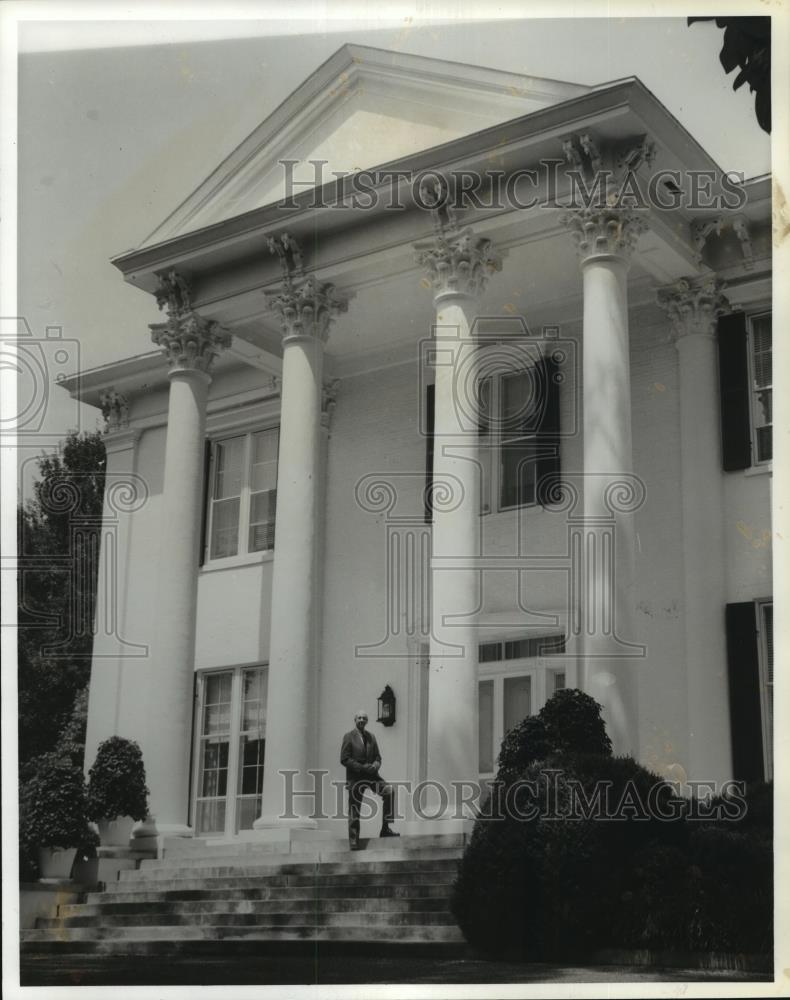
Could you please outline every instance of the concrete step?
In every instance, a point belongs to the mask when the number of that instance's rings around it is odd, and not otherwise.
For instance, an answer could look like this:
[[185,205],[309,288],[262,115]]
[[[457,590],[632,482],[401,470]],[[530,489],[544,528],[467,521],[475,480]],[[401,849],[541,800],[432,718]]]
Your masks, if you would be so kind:
[[261,900],[294,899],[312,900],[335,898],[416,898],[426,896],[449,897],[452,880],[436,881],[421,881],[415,884],[381,885],[360,885],[353,882],[316,888],[312,886],[295,887],[287,886],[261,887],[251,886],[249,879],[223,880],[219,885],[215,886],[203,879],[182,879],[158,883],[155,890],[149,885],[134,886],[130,892],[125,885],[118,891],[102,893],[92,892],[87,895],[86,903],[96,903],[100,901],[127,902],[149,902],[200,899],[228,899],[231,895],[236,899],[256,899]]
[[238,855],[215,855],[192,858],[179,857],[170,859],[142,861],[139,869],[119,873],[121,879],[138,878],[142,873],[169,872],[184,870],[212,870],[247,869],[257,867],[277,867],[286,872],[311,871],[320,866],[322,870],[357,870],[360,866],[372,864],[385,865],[399,865],[405,870],[413,870],[415,865],[424,861],[457,861],[462,855],[461,848],[428,848],[417,850],[392,849],[369,852],[364,850],[356,851],[335,852],[329,856],[295,860],[294,855],[246,852]]
[[126,879],[107,884],[106,891],[109,895],[116,892],[156,891],[168,888],[185,888],[187,883],[197,883],[194,887],[221,888],[235,889],[250,886],[260,888],[290,887],[297,890],[306,887],[327,888],[353,883],[363,886],[384,885],[407,885],[422,881],[452,882],[456,875],[456,865],[451,866],[425,867],[408,872],[403,871],[389,872],[385,870],[362,870],[358,872],[336,872],[324,873],[318,870],[310,874],[280,874],[264,869],[243,870],[229,869],[222,872],[203,873],[185,869],[173,874],[169,873],[150,878]]
[[376,863],[356,866],[312,866],[295,870],[254,865],[202,868],[187,867],[129,874],[107,885],[115,888],[146,884],[155,887],[159,882],[183,879],[203,879],[207,881],[244,878],[259,881],[263,884],[286,884],[295,886],[322,883],[331,884],[339,880],[359,880],[362,885],[368,881],[411,881],[429,874],[442,872],[446,877],[453,877],[457,870],[457,859],[437,859],[412,866],[394,867]]
[[[284,853],[281,843],[256,840],[227,842],[206,840],[193,840],[186,838],[174,838],[166,841],[163,861],[179,858],[196,859],[200,858],[233,857],[262,853],[277,854],[291,859],[295,855],[322,855],[338,853],[350,853],[346,837],[328,840],[316,840],[292,841],[288,853]],[[455,834],[411,835],[399,838],[397,842],[400,849],[411,851],[429,849],[463,849],[468,838],[464,833]],[[361,843],[364,851],[387,851],[393,848],[393,840],[389,838],[362,838]]]
[[138,954],[144,953],[146,944],[156,950],[164,942],[207,941],[211,942],[252,940],[269,941],[288,941],[292,940],[374,942],[381,944],[390,941],[422,943],[429,941],[462,942],[463,938],[458,927],[441,924],[388,926],[384,928],[366,921],[346,926],[318,927],[312,924],[295,924],[284,927],[254,925],[248,927],[216,924],[152,927],[103,926],[99,927],[62,927],[27,930],[22,933],[22,943],[26,951],[35,951],[37,946],[57,945],[60,949],[70,944],[89,943],[95,951],[119,953],[125,951]]
[[42,918],[37,923],[37,928],[58,928],[157,927],[213,925],[232,926],[271,926],[310,925],[314,927],[373,925],[386,927],[408,925],[456,925],[449,909],[430,911],[365,911],[364,916],[354,910],[334,912],[286,911],[275,908],[254,913],[229,912],[222,910],[207,913],[175,912],[122,913],[76,916],[60,919]]
[[421,896],[417,897],[378,897],[370,898],[348,897],[299,899],[285,898],[273,902],[268,900],[227,898],[186,900],[160,900],[144,901],[83,903],[63,904],[58,909],[57,919],[67,919],[79,916],[93,916],[119,914],[142,914],[162,912],[187,913],[237,912],[242,913],[266,913],[276,906],[277,912],[292,912],[323,913],[352,911],[356,913],[409,911],[420,912],[436,911],[446,909],[448,904],[446,896]]

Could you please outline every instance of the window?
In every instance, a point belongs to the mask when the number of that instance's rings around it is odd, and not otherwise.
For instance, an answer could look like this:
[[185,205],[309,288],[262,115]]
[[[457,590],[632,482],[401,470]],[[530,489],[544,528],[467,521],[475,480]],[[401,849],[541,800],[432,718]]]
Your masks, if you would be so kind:
[[235,436],[216,441],[212,450],[209,478],[210,486],[208,539],[208,559],[215,560],[253,553],[272,551],[274,547],[277,484],[278,442],[278,428]]
[[733,778],[749,783],[769,780],[773,770],[773,603],[768,599],[727,604],[725,616],[726,627]]
[[[502,372],[484,377],[478,382],[479,420],[479,442],[478,457],[483,469],[483,481],[481,485],[481,514],[549,502],[544,486],[559,473],[559,386],[562,378],[556,356],[541,357],[532,365],[522,370]],[[433,479],[435,386],[426,387],[426,459],[425,522],[433,520],[430,493]]]
[[261,809],[266,725],[267,668],[258,666],[199,673],[196,726],[196,772],[194,804],[194,819],[197,835],[231,835],[251,828]]
[[482,643],[479,647],[479,771],[481,778],[490,778],[495,772],[500,745],[506,733],[528,716],[537,713],[550,697],[565,687],[568,679],[568,668],[562,657],[565,650],[565,636],[556,634],[533,637],[525,637]]
[[758,620],[758,652],[761,704],[762,733],[765,780],[771,780],[773,776],[773,603],[763,602],[757,604]]
[[755,464],[763,463],[771,460],[772,456],[772,318],[770,313],[751,317],[749,325],[749,351],[751,398],[752,455]]
[[559,390],[555,376],[556,364],[552,358],[542,358],[538,363],[524,370],[502,373],[484,378],[480,384],[479,456],[484,470],[481,501],[482,512],[500,511],[546,502],[540,485],[548,473],[559,473]]
[[770,313],[756,313],[750,316],[740,312],[722,315],[718,321],[719,368],[723,471],[735,471],[770,462],[772,455],[772,319]]

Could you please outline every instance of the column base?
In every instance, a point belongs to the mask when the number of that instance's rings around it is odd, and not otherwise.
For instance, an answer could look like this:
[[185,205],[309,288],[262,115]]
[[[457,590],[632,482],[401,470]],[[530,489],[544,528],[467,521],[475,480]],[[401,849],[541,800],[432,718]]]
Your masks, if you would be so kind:
[[286,852],[290,852],[290,844],[322,841],[329,841],[337,839],[332,832],[315,828],[273,826],[269,827],[253,828],[252,830],[240,831],[235,838],[236,842],[248,842],[281,845]]
[[277,816],[268,816],[262,815],[253,822],[253,831],[276,830],[304,830],[313,831],[318,829],[318,824],[316,820],[304,817],[284,818]]
[[166,839],[175,838],[192,838],[194,834],[194,829],[185,824],[177,823],[160,822],[153,816],[149,816],[137,827],[133,830],[129,845],[135,850],[155,850],[160,855]]

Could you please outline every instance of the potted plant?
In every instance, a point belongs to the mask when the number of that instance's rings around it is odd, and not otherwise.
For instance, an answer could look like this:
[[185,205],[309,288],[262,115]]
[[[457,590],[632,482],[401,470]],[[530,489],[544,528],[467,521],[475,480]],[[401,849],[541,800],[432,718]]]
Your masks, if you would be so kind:
[[95,837],[88,824],[85,782],[82,771],[68,758],[55,753],[47,753],[36,759],[30,775],[20,788],[20,830],[22,841],[32,855],[36,852],[40,877],[44,879],[69,879],[78,848],[87,846]]
[[98,824],[102,846],[128,846],[132,828],[135,822],[147,816],[148,792],[142,754],[139,745],[134,741],[117,736],[113,736],[99,744],[95,761],[89,772],[87,794],[89,818]]

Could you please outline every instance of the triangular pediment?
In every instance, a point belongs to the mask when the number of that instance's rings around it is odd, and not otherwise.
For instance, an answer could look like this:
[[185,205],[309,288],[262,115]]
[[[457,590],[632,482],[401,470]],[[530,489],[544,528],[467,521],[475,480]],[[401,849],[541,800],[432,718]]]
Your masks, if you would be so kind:
[[312,161],[326,161],[322,180],[332,182],[332,172],[355,172],[383,165],[589,92],[590,87],[355,45],[344,45],[271,114],[143,244],[149,246],[283,200],[287,193],[283,160],[297,161],[292,170],[294,194],[315,184],[317,173]]

